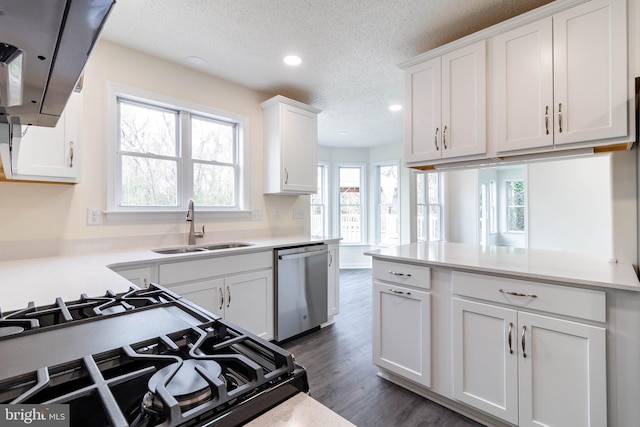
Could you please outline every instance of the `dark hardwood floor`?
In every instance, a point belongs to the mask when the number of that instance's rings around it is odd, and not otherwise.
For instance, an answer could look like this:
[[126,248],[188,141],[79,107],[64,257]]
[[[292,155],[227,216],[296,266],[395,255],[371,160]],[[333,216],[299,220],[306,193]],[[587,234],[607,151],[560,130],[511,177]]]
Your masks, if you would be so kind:
[[295,355],[296,361],[307,368],[309,379],[311,396],[359,427],[380,426],[390,427],[395,426],[409,427],[418,426],[476,427],[480,424],[378,377],[376,368],[372,362],[372,285],[371,270],[367,269],[340,270],[340,312],[333,325],[281,345]]

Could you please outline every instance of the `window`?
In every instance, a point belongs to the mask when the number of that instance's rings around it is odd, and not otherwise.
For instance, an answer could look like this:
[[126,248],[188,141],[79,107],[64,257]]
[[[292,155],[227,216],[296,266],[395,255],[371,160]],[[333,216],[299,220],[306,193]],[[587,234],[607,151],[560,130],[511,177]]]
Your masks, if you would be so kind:
[[525,186],[523,180],[510,180],[505,181],[506,187],[507,202],[506,204],[507,232],[525,232]]
[[416,176],[416,198],[417,204],[416,208],[417,228],[417,241],[424,241],[442,240],[442,204],[441,175],[437,172],[429,172],[427,173],[418,173]]
[[114,130],[110,142],[114,159],[110,165],[109,210],[122,212],[131,211],[176,211],[185,209],[189,199],[193,198],[195,205],[206,211],[240,211],[245,205],[244,201],[242,160],[243,128],[246,119],[202,106],[194,106],[178,100],[168,99],[152,94],[144,94],[110,85],[110,96]]
[[363,186],[364,178],[364,166],[338,166],[339,195],[339,213],[340,235],[342,239],[342,243],[363,243],[364,224],[363,209],[364,204],[363,200],[364,190]]
[[311,218],[311,238],[322,238],[328,235],[327,230],[328,230],[327,201],[328,203],[327,192],[328,184],[327,176],[328,164],[320,163],[317,168],[318,177],[317,181],[318,185],[318,189],[316,194],[311,194],[310,198]]
[[399,219],[398,164],[389,164],[387,165],[379,165],[376,167],[377,195],[377,200],[378,208],[376,214],[376,242],[379,244],[386,244],[397,245],[399,242]]

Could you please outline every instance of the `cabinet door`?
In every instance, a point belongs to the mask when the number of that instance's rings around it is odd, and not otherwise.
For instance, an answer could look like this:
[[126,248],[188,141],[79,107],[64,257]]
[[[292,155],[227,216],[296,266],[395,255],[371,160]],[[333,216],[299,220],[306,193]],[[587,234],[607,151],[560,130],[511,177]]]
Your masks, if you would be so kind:
[[519,426],[540,426],[607,426],[606,377],[606,346],[605,329],[598,327],[528,313],[518,312],[518,342],[521,352],[519,360],[519,385],[520,406]]
[[78,182],[80,177],[80,170],[79,135],[81,126],[82,110],[82,95],[74,92],[69,99],[56,127],[52,128],[30,126],[23,129],[24,135],[21,139],[16,174],[39,177],[46,181]]
[[170,290],[183,297],[211,313],[224,318],[224,279],[211,279],[207,280],[191,283],[172,286],[168,286]]
[[151,278],[152,274],[151,267],[141,267],[139,268],[135,268],[123,270],[115,270],[116,273],[125,278],[137,286],[141,288],[148,288],[151,282]]
[[430,333],[431,326],[430,315],[430,293],[380,282],[374,280],[373,299],[373,360],[375,364],[381,367],[424,386],[431,386],[431,356]]
[[404,153],[406,162],[413,162],[440,159],[442,154],[441,129],[441,61],[439,57],[409,68],[405,72],[405,97],[406,109],[404,126],[405,130]]
[[627,67],[626,54],[627,44],[626,21],[626,0],[593,0],[555,15],[553,19],[554,49],[554,85],[555,145],[625,136],[627,133]]
[[486,150],[486,45],[484,40],[442,56],[442,145],[444,149],[442,156],[447,158],[480,154],[484,154]]
[[273,270],[266,270],[257,272],[232,276],[224,279],[226,297],[225,310],[225,319],[267,340],[273,339],[273,327],[274,317],[273,308],[274,304],[273,299]]
[[553,51],[552,18],[550,17],[513,30],[495,37],[493,41],[494,52],[493,59],[496,139],[498,152],[549,146],[553,146]]
[[328,305],[328,316],[330,317],[339,314],[340,305],[339,266],[339,248],[338,244],[329,244],[327,285],[328,287],[327,291]]
[[287,191],[317,193],[317,172],[315,167],[317,163],[317,114],[283,103],[281,107],[282,119],[282,149],[281,153],[283,161],[282,180],[282,190]]
[[514,424],[518,424],[518,389],[517,312],[510,309],[453,298],[453,356],[454,398]]

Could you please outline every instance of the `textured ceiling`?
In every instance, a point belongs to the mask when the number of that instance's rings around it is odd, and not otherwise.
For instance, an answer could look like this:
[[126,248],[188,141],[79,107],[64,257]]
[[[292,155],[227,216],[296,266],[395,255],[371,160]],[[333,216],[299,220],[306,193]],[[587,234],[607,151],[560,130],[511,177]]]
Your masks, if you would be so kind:
[[[102,36],[113,42],[188,66],[184,57],[197,56],[207,60],[207,66],[192,66],[202,71],[239,84],[275,95],[280,94],[324,110],[319,117],[319,143],[326,146],[343,147],[363,147],[402,142],[402,112],[389,112],[388,105],[403,102],[403,79],[398,64],[424,52],[552,1],[550,0],[181,0],[118,0]],[[302,57],[303,63],[295,69],[284,65],[281,58],[292,53]]]

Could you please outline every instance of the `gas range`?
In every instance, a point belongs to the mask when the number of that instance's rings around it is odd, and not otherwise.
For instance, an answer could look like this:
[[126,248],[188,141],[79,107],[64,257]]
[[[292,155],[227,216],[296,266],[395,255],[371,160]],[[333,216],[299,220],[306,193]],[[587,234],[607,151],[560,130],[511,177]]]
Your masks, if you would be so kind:
[[99,297],[82,296],[79,300],[66,302],[59,299],[51,305],[37,307],[32,304],[23,309],[0,314],[0,404],[68,404],[71,426],[173,426],[184,425],[233,426],[243,424],[299,392],[309,392],[306,372],[287,351],[213,315],[159,285],[152,285],[147,289],[132,288],[127,292],[117,294],[110,291]]

